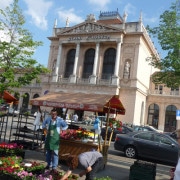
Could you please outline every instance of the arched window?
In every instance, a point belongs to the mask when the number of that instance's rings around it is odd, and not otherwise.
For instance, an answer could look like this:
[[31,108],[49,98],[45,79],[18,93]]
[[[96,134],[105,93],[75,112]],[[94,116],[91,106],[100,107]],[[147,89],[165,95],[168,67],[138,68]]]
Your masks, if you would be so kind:
[[88,49],[85,54],[85,56],[83,70],[82,78],[89,78],[90,74],[91,76],[93,72],[94,58],[95,54],[95,50],[91,48],[92,49]]
[[73,70],[74,66],[75,56],[76,50],[74,49],[70,49],[72,50],[68,50],[70,51],[68,52],[66,61],[65,68],[64,76],[65,78],[69,78],[70,75],[73,74]]
[[164,131],[167,132],[171,132],[175,130],[176,130],[176,110],[177,110],[176,106],[172,105],[168,105],[170,106],[167,106],[165,114],[165,124]]
[[27,112],[28,111],[29,97],[30,97],[28,93],[25,93],[23,96],[22,108],[23,112]]
[[110,48],[106,50],[104,56],[103,66],[102,75],[102,79],[110,79],[114,72],[115,65],[116,53],[116,49],[112,48]]
[[159,106],[156,104],[151,104],[148,109],[148,121],[147,121],[149,125],[154,126],[152,127],[158,128],[159,116]]

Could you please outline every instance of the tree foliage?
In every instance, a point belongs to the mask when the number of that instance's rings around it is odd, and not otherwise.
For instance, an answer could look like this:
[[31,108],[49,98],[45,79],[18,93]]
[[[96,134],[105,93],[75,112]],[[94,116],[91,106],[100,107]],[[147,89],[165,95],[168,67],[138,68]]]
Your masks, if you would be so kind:
[[165,11],[161,16],[160,14],[160,22],[158,27],[151,28],[148,26],[147,28],[150,34],[157,38],[160,45],[161,45],[162,49],[166,51],[167,55],[163,58],[159,59],[155,56],[152,58],[148,58],[148,59],[153,66],[160,69],[160,72],[155,73],[152,78],[154,83],[157,84],[165,84],[169,87],[179,87],[180,85],[180,1],[176,0],[176,2],[171,5],[170,9]]
[[25,19],[23,15],[21,10],[18,5],[18,0],[14,0],[12,4],[4,9],[5,10],[0,9],[0,31],[3,36],[0,40],[0,94],[5,90],[11,91],[15,88],[19,88],[32,82],[32,80],[37,79],[39,74],[48,72],[47,68],[40,64],[34,59],[32,57],[36,48],[42,44],[42,42],[34,41],[32,35],[28,30],[23,27],[25,23]]

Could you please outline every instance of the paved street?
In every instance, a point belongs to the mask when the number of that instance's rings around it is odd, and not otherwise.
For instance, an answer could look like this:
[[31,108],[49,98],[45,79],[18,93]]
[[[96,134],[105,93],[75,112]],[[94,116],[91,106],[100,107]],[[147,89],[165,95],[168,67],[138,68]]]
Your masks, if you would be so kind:
[[[122,153],[118,151],[114,150],[113,143],[112,141],[110,148],[109,149],[108,157],[108,161],[106,166],[104,170],[102,170],[97,173],[97,177],[104,177],[108,176],[112,178],[112,180],[128,180],[129,178],[130,167],[134,162],[135,160],[124,157],[123,153]],[[25,161],[38,161],[45,164],[45,156],[42,150],[40,151],[30,150],[26,150],[25,159]],[[157,163],[156,180],[170,180],[169,171],[171,167],[158,164]],[[66,170],[67,168],[67,166],[66,165],[61,163],[60,165],[59,163],[59,170]],[[11,118],[10,117],[8,124],[7,136],[5,137],[9,139],[9,131],[11,120]],[[74,173],[78,173],[80,170],[78,169],[74,171]],[[80,178],[79,179],[79,180],[83,180],[86,178],[84,177]]]

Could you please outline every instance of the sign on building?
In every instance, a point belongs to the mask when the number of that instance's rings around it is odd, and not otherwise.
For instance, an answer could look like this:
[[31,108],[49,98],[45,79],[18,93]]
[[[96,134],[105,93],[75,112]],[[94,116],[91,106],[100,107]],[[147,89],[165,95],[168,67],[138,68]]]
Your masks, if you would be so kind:
[[180,110],[176,110],[176,120],[180,120]]

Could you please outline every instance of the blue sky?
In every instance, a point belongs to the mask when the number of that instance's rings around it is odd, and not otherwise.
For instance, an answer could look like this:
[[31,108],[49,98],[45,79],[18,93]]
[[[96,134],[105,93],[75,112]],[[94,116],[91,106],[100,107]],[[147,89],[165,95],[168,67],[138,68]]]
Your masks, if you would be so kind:
[[[94,14],[97,20],[99,15],[100,11],[114,11],[118,10],[122,17],[125,11],[128,15],[127,20],[129,22],[138,21],[141,13],[142,13],[144,26],[149,25],[152,27],[158,26],[159,17],[165,10],[169,9],[172,3],[177,0],[150,0],[152,1],[144,0],[19,0],[19,5],[22,10],[26,20],[25,28],[29,30],[32,34],[34,40],[41,41],[43,42],[43,46],[37,48],[35,52],[34,57],[40,64],[47,66],[49,54],[50,41],[46,38],[52,36],[52,30],[54,23],[55,19],[57,19],[57,27],[65,27],[67,18],[69,19],[69,26],[72,26],[82,22],[86,19],[86,16],[90,14]],[[1,0],[0,9],[2,9],[10,4],[14,0]],[[159,46],[155,44],[157,49],[160,54],[163,54],[163,52]]]

